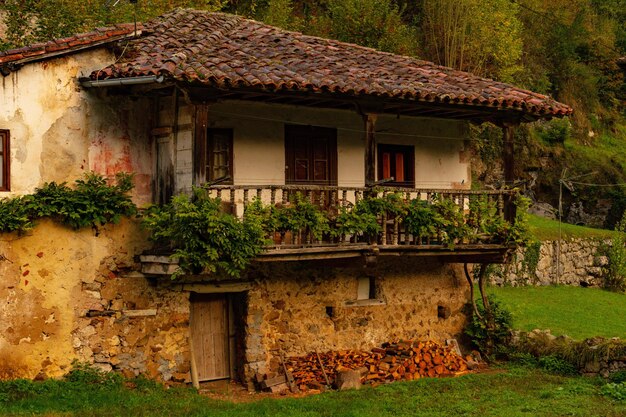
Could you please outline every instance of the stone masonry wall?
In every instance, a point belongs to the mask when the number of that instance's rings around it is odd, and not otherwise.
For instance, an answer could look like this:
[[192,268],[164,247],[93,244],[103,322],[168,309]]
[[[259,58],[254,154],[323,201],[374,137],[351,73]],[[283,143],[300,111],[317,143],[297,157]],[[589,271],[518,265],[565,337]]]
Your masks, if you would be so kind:
[[[277,372],[279,364],[275,349],[282,349],[287,356],[299,356],[315,350],[370,349],[384,342],[399,338],[442,341],[460,334],[466,322],[465,307],[470,294],[460,267],[442,264],[433,259],[403,258],[380,258],[376,266],[365,269],[362,262],[353,260],[330,266],[327,260],[307,263],[265,265],[255,272],[258,285],[248,293],[247,348],[246,376],[251,379],[255,373]],[[376,297],[384,303],[377,305],[349,305],[357,296],[357,278],[372,275],[376,281]],[[441,311],[448,318],[439,318]]]
[[188,344],[189,294],[160,289],[140,274],[133,257],[145,248],[147,243],[144,234],[136,223],[126,220],[120,224],[107,226],[101,229],[98,236],[91,230],[74,231],[44,220],[25,236],[10,234],[0,235],[0,358],[0,379],[15,378],[55,377],[66,373],[74,360],[90,363],[104,370],[118,370],[129,376],[141,374],[162,381],[189,379],[189,349]]
[[[190,381],[190,354],[189,335],[190,293],[161,279],[150,279],[140,274],[136,258],[149,244],[136,221],[125,220],[121,224],[106,226],[96,235],[93,230],[74,231],[44,220],[25,236],[0,234],[0,379],[58,377],[69,371],[73,361],[87,362],[105,371],[116,370],[128,376],[142,375],[161,381]],[[247,275],[250,289],[243,298],[247,304],[242,322],[245,345],[241,359],[246,379],[251,380],[256,374],[277,371],[280,364],[275,349],[282,349],[287,356],[300,355],[316,350],[369,349],[384,342],[399,338],[443,340],[459,336],[467,320],[465,306],[470,295],[460,266],[445,265],[432,258],[380,258],[376,265],[365,268],[362,260],[294,262],[256,265]],[[375,284],[375,299],[357,301],[358,279],[372,276]]]
[[599,249],[602,242],[594,239],[573,239],[561,241],[559,250],[559,241],[544,241],[534,247],[520,248],[513,256],[513,262],[503,266],[496,266],[490,276],[491,283],[495,285],[510,285],[514,286],[531,285],[548,285],[561,284],[565,285],[600,286],[602,269],[607,263],[607,258],[601,255]]

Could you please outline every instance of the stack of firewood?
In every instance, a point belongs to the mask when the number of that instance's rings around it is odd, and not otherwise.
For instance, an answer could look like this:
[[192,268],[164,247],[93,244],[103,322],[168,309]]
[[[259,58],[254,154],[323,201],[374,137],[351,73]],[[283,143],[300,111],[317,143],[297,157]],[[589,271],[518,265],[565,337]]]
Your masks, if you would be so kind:
[[381,348],[374,348],[370,352],[350,350],[346,351],[333,351],[319,354],[315,352],[302,357],[290,357],[286,362],[287,368],[295,380],[295,384],[300,390],[317,389],[323,386],[332,385],[335,380],[337,373],[347,369],[358,370],[361,374],[361,383],[375,384],[400,380],[412,380],[424,377],[433,377],[458,374],[467,371],[468,367],[466,360],[457,353],[452,346],[444,346],[432,341],[421,342],[415,341],[400,341],[392,343],[384,343]]

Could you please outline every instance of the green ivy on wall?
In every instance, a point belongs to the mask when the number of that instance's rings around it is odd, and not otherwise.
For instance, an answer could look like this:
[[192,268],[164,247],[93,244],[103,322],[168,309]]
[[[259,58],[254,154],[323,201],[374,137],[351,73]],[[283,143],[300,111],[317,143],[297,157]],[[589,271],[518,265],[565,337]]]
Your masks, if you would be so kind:
[[136,215],[137,208],[131,199],[130,192],[133,188],[132,175],[127,173],[118,173],[115,178],[115,182],[111,183],[104,177],[95,173],[87,173],[83,179],[76,180],[73,187],[68,186],[65,182],[58,184],[54,182],[44,184],[41,188],[37,188],[33,194],[4,199],[0,200],[0,232],[14,232],[23,233],[33,228],[37,219],[48,218],[76,230],[86,227],[97,228],[108,223],[118,223],[122,217]]

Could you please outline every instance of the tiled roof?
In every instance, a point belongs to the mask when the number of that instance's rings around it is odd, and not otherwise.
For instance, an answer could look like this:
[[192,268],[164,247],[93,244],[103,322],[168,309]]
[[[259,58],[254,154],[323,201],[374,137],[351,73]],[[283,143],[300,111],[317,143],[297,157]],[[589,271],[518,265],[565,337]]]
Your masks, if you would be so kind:
[[286,31],[234,15],[184,9],[178,9],[156,19],[145,26],[141,37],[131,42],[126,56],[117,63],[91,74],[91,79],[101,79],[156,75],[161,75],[170,80],[227,89],[247,88],[276,91],[320,92],[361,97],[371,96],[410,101],[456,104],[462,106],[475,106],[517,111],[537,117],[563,116],[572,113],[571,108],[548,97],[509,85],[406,56],[401,56],[351,44]]
[[34,59],[46,59],[49,57],[62,55],[90,47],[119,40],[134,32],[134,24],[118,24],[113,26],[98,28],[93,31],[68,37],[35,44],[16,49],[0,51],[0,65],[19,62],[18,61]]

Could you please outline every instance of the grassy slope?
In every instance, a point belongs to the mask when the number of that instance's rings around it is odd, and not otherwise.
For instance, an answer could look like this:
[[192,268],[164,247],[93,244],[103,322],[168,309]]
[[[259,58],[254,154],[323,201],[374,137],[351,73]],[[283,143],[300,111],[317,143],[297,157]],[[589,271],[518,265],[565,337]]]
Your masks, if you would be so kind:
[[521,330],[550,329],[555,336],[565,334],[576,339],[582,339],[597,336],[626,338],[626,295],[614,293],[595,288],[556,286],[552,287],[490,287],[488,292],[493,293],[513,315],[514,327]]
[[512,367],[505,370],[456,378],[430,379],[392,384],[373,389],[365,388],[359,391],[331,392],[304,398],[268,399],[256,402],[236,404],[204,398],[187,389],[164,390],[159,387],[131,390],[121,387],[108,387],[57,383],[59,389],[20,400],[0,401],[0,415],[93,416],[263,416],[277,417],[282,416],[463,416],[586,416],[625,416],[626,402],[619,403],[598,395],[599,386],[604,383],[596,379],[577,377],[563,377],[547,374],[539,370]]
[[[533,215],[529,215],[530,232],[537,240],[558,240],[559,236],[559,222],[556,220],[552,220]],[[582,238],[603,239],[610,238],[615,232],[609,230],[599,229],[573,225],[565,223],[561,223],[561,235],[562,239],[577,238]]]

